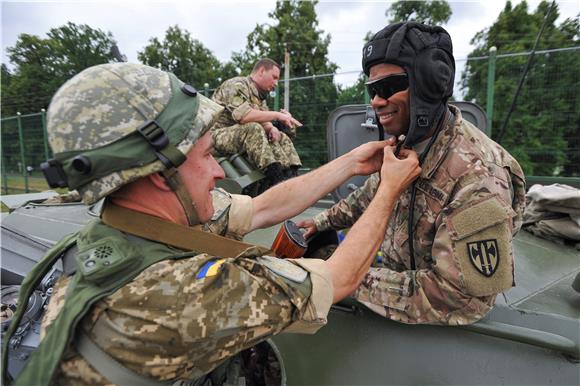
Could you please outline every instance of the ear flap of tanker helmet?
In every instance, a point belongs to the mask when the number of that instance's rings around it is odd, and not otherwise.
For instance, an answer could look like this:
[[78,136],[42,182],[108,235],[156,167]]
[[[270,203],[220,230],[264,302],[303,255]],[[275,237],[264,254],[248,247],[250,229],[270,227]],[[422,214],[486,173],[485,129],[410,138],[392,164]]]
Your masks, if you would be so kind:
[[362,64],[364,72],[368,76],[372,66],[381,63],[392,63],[400,66],[406,71],[409,78],[410,108],[410,126],[406,138],[405,144],[411,146],[420,141],[442,117],[445,111],[447,100],[452,94],[455,69],[451,39],[448,33],[442,27],[434,27],[414,22],[402,22],[387,26],[376,34],[363,48]]

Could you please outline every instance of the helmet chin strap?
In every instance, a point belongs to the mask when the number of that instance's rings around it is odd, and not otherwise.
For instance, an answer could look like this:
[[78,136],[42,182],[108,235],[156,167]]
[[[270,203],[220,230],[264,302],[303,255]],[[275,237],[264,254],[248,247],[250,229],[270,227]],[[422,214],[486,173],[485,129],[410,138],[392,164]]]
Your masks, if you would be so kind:
[[189,226],[192,226],[200,224],[199,218],[195,209],[195,205],[192,200],[190,194],[187,189],[175,167],[172,167],[161,172],[170,188],[174,191],[180,203],[184,210]]

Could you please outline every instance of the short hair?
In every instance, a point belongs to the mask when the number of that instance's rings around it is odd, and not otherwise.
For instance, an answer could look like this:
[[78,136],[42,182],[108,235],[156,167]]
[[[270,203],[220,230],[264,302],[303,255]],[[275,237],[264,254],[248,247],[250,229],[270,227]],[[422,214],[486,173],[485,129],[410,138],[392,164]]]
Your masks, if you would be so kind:
[[256,73],[259,69],[263,67],[267,70],[271,70],[274,67],[278,67],[276,68],[281,69],[281,66],[275,61],[269,58],[262,58],[256,62],[252,70],[252,73]]

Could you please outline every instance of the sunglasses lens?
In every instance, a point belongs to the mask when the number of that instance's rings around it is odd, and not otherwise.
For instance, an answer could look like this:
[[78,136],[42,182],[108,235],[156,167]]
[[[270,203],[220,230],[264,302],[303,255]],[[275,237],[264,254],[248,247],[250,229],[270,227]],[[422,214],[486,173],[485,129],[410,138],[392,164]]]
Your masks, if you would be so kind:
[[380,98],[386,99],[390,98],[394,94],[407,89],[409,87],[407,74],[395,74],[376,80],[369,82],[366,84],[369,95],[372,100],[377,94]]

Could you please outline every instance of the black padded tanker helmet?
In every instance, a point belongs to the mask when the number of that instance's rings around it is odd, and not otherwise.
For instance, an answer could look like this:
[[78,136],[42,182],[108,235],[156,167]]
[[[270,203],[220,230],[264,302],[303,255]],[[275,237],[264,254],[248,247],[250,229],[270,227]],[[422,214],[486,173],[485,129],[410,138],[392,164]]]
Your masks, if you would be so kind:
[[410,123],[405,142],[405,146],[411,146],[419,142],[443,116],[446,110],[448,98],[452,95],[455,70],[455,64],[452,49],[452,41],[446,30],[438,26],[430,26],[415,22],[400,22],[388,26],[380,31],[363,47],[362,64],[364,72],[368,77],[371,66],[381,63],[388,63],[398,65],[406,71],[409,81],[410,105]]

